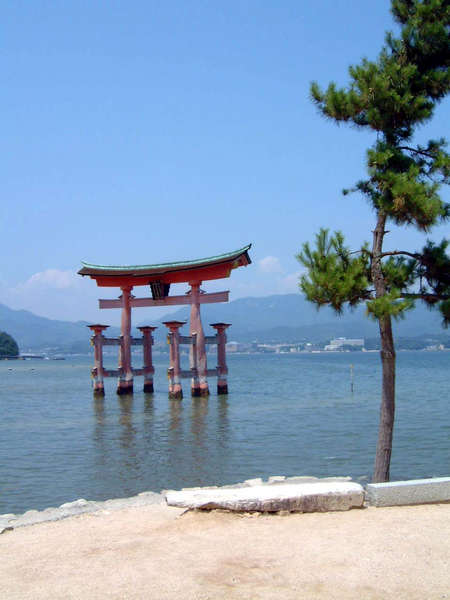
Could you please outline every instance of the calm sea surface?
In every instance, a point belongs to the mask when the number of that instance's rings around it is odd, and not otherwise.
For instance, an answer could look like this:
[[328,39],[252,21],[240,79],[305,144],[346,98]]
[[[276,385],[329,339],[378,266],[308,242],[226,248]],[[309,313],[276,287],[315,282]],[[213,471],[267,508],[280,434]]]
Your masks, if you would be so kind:
[[[380,367],[378,353],[335,354],[229,355],[229,397],[215,396],[215,380],[209,381],[214,392],[209,399],[190,399],[188,380],[184,381],[185,400],[168,401],[166,373],[168,357],[156,357],[155,395],[144,395],[140,390],[143,380],[136,377],[134,397],[116,397],[114,381],[108,379],[105,399],[94,399],[90,387],[91,358],[80,358],[63,361],[0,361],[0,513],[46,508],[79,498],[95,500],[134,495],[142,491],[202,485],[234,483],[249,478],[279,475],[351,476],[363,481],[371,475],[378,423]],[[398,352],[397,417],[391,473],[392,480],[450,475],[450,437],[449,392],[450,352]],[[354,365],[354,393],[350,391],[350,363]],[[210,358],[210,365],[215,366],[215,358]]]

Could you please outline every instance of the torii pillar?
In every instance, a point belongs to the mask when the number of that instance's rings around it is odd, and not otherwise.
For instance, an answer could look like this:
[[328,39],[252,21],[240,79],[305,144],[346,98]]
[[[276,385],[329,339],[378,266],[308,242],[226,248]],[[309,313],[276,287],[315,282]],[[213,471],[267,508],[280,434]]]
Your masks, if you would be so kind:
[[121,287],[122,292],[121,301],[122,305],[121,322],[121,341],[119,349],[119,366],[120,374],[118,382],[117,393],[119,395],[133,392],[133,375],[131,363],[131,297],[132,286]]
[[104,395],[104,384],[103,377],[104,379],[103,366],[103,340],[104,340],[102,332],[110,326],[99,324],[88,325],[93,334],[91,342],[94,347],[94,368],[92,369],[93,385],[93,390],[96,395]]
[[200,313],[200,289],[201,281],[188,282],[191,288],[190,292],[191,302],[190,325],[190,335],[196,334],[196,344],[191,345],[190,350],[190,365],[191,369],[197,368],[197,374],[191,379],[191,395],[194,397],[202,396],[204,397],[209,396],[209,389],[207,379],[207,363],[205,337],[202,325]]
[[217,368],[218,375],[217,386],[217,395],[228,395],[228,385],[227,380],[228,370],[226,362],[226,344],[227,340],[226,331],[230,324],[220,322],[211,324],[211,325],[217,332],[217,359],[218,363]]
[[183,395],[181,383],[181,368],[180,361],[179,338],[179,328],[185,324],[185,322],[177,321],[166,321],[162,323],[169,329],[170,343],[170,366],[168,370],[169,386],[169,399],[182,399]]
[[144,384],[143,389],[144,393],[153,393],[154,391],[153,381],[154,369],[152,362],[152,358],[153,332],[158,327],[142,326],[137,328],[143,333],[143,360],[144,364],[143,368],[144,378]]

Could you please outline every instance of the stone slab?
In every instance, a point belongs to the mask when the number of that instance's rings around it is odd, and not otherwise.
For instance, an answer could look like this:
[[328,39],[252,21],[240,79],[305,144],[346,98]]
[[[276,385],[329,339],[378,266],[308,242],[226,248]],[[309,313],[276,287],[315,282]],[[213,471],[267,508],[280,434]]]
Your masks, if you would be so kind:
[[[158,493],[147,491],[140,493],[135,497],[110,499],[105,501],[89,501],[82,498],[71,502],[67,502],[58,507],[50,507],[43,510],[30,510],[22,514],[0,514],[0,534],[15,528],[36,524],[49,521],[54,521],[86,513],[93,513],[99,511],[111,511],[134,507],[163,503],[165,491]],[[350,477],[320,478],[308,476],[295,476],[291,477],[281,476],[273,476],[266,483],[260,478],[252,479],[239,483],[223,486],[230,489],[252,487],[256,485],[267,485],[301,483],[324,481],[348,481]],[[185,488],[192,490],[224,489],[217,486],[210,486],[201,488]]]
[[223,509],[241,512],[276,512],[280,511],[299,512],[315,512],[342,511],[362,507],[364,502],[364,491],[361,485],[353,482],[341,481],[328,482],[257,485],[246,488],[173,491],[166,492],[166,501],[169,506],[208,510],[213,509]]
[[[345,476],[319,478],[314,476],[271,476],[265,481],[261,478],[249,479],[242,482],[231,484],[227,484],[220,486],[199,486],[182,488],[182,491],[206,490],[219,489],[228,489],[245,488],[264,485],[283,485],[288,484],[325,482],[346,481],[351,481],[351,477]],[[174,490],[162,490],[163,494]]]
[[443,502],[450,502],[450,477],[392,482],[369,484],[366,487],[368,504],[379,507],[420,504]]

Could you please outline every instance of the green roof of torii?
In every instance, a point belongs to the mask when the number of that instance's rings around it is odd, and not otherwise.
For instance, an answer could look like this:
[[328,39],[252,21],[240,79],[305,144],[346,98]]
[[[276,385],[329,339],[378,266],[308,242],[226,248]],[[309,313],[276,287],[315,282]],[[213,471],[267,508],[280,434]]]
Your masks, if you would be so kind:
[[247,253],[251,247],[251,243],[247,245],[235,251],[211,257],[192,260],[167,263],[140,265],[116,266],[118,265],[97,265],[81,261],[82,267],[77,273],[81,275],[114,275],[138,273],[141,274],[162,272],[180,270],[222,263],[235,259],[245,254],[249,264],[251,261]]

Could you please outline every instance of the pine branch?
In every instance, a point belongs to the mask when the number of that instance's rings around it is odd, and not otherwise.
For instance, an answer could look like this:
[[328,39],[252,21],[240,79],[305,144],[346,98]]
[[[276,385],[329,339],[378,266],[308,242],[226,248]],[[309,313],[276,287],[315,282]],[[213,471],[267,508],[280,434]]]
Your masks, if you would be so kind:
[[450,294],[436,294],[426,292],[422,293],[401,293],[401,297],[406,298],[417,299],[421,299],[425,301],[428,301],[432,303],[436,303],[441,301],[450,299]]
[[420,261],[421,259],[421,255],[416,253],[412,253],[407,251],[389,251],[381,253],[381,258],[383,258],[387,256],[395,256],[404,255]]
[[431,159],[435,159],[437,154],[433,154],[422,149],[410,148],[412,147],[406,146],[398,146],[398,149],[407,151],[420,155],[425,156]]

